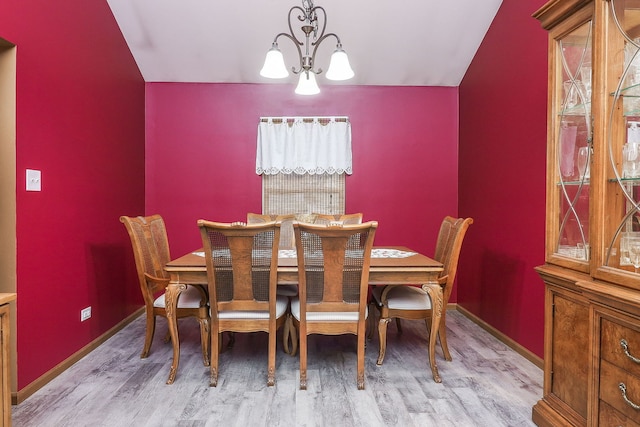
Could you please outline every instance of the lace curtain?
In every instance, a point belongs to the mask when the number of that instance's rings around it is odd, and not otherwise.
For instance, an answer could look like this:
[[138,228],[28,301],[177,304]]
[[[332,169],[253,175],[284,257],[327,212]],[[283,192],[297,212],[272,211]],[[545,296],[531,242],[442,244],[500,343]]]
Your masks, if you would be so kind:
[[351,128],[348,119],[343,117],[289,118],[261,118],[258,128],[256,163],[256,174],[272,175],[280,173],[289,174],[352,174]]

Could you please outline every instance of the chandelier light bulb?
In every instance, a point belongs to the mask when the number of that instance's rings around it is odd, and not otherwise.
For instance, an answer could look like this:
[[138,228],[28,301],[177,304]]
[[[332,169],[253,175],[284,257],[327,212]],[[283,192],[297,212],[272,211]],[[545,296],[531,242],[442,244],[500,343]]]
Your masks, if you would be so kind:
[[295,90],[295,93],[301,95],[314,95],[320,93],[320,90],[317,84],[314,72],[301,72],[300,75],[298,84]]
[[339,46],[338,46],[332,55],[330,60],[330,64],[328,69],[326,73],[326,78],[332,80],[340,81],[341,80],[348,80],[354,76],[354,72],[351,67],[349,63],[348,57],[345,51]]
[[259,74],[264,77],[277,79],[282,78],[288,77],[289,74],[286,68],[282,52],[279,49],[277,43],[274,43],[271,49],[267,52],[264,64]]

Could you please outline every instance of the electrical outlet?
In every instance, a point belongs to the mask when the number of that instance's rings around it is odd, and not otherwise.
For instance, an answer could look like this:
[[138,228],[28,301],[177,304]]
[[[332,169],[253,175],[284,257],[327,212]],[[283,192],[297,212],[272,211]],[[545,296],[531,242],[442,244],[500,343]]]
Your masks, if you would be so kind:
[[89,307],[82,309],[80,315],[80,320],[83,321],[84,321],[90,318],[91,316],[91,308],[89,305]]

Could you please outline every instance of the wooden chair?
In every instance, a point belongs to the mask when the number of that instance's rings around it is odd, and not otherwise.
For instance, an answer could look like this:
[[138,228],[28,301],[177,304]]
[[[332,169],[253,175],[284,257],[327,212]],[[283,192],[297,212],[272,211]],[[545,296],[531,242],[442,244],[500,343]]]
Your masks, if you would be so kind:
[[357,389],[364,389],[365,324],[367,313],[367,292],[371,251],[378,222],[369,222],[360,225],[315,225],[294,223],[294,231],[296,238],[299,284],[299,297],[292,300],[291,312],[294,324],[299,330],[300,342],[300,388],[305,391],[307,384],[307,335],[314,334],[336,335],[349,333],[357,335]]
[[285,296],[276,296],[278,252],[280,224],[276,222],[248,225],[244,223],[219,223],[202,220],[197,221],[200,230],[205,254],[211,311],[211,345],[210,386],[216,387],[218,379],[219,334],[226,331],[235,332],[254,332],[263,331],[268,333],[268,367],[267,384],[272,387],[275,383],[276,330],[284,324],[288,301]]
[[[295,215],[294,217],[298,222],[322,225],[337,224],[362,224],[363,213],[345,214],[325,214],[313,213],[306,215]],[[285,332],[288,334],[284,336],[285,346],[285,351],[292,356],[296,354],[297,348],[297,340],[295,328],[289,327],[290,323],[288,321],[285,325]],[[293,344],[290,350],[289,348],[289,340]]]
[[247,213],[247,224],[262,224],[275,221],[281,223],[280,234],[279,249],[284,250],[291,250],[295,249],[295,240],[293,232],[293,222],[296,216],[292,214],[283,215],[279,214],[267,214]]
[[[159,214],[145,217],[140,216],[136,217],[121,216],[120,220],[125,226],[131,240],[139,282],[145,305],[146,323],[145,343],[140,358],[146,358],[149,354],[155,330],[157,316],[167,317],[165,307],[165,289],[169,282],[169,276],[164,269],[165,264],[171,259],[165,223]],[[176,318],[194,317],[198,319],[200,325],[203,360],[205,365],[209,366],[209,317],[208,296],[203,288],[196,286],[187,286],[180,296],[176,313]],[[167,334],[166,343],[171,339]]]
[[[295,249],[295,240],[293,230],[293,223],[296,216],[292,214],[288,215],[267,214],[247,213],[247,224],[262,224],[273,221],[280,222],[280,241],[278,246],[280,250],[290,250]],[[283,333],[283,347],[286,354],[295,355],[297,348],[297,339],[294,332],[290,327],[291,323],[288,318],[291,316],[289,309],[286,315],[285,325]],[[277,287],[277,295],[285,296],[290,299],[298,294],[298,284],[282,284]],[[289,343],[291,340],[291,348]]]
[[363,215],[362,213],[346,214],[320,214],[314,213],[315,217],[315,224],[327,224],[332,222],[346,224],[362,224]]
[[[382,365],[386,349],[386,337],[387,325],[392,318],[396,318],[399,333],[402,333],[399,319],[425,319],[429,331],[432,310],[431,301],[426,291],[414,286],[378,286],[373,289],[373,299],[380,312],[380,318],[378,327],[379,337],[379,353],[377,364]],[[442,222],[437,241],[434,259],[441,262],[444,268],[438,280],[443,289],[443,308],[438,333],[438,337],[446,360],[451,361],[451,357],[446,340],[446,308],[452,289],[456,274],[459,256],[465,234],[468,228],[474,221],[470,218],[454,218],[447,215]]]

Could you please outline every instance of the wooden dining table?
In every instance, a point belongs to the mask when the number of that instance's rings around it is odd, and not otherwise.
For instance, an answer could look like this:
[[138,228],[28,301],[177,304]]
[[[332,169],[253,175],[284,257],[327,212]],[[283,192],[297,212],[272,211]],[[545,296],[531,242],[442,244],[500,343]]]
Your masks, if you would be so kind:
[[[421,285],[431,299],[433,310],[429,343],[429,362],[434,381],[441,382],[435,359],[435,347],[443,306],[443,295],[441,286],[436,282],[444,267],[441,263],[406,247],[397,246],[374,247],[370,263],[369,284],[377,286]],[[180,352],[176,313],[177,302],[180,294],[189,285],[207,286],[206,262],[200,249],[186,254],[168,263],[165,267],[170,276],[170,282],[165,291],[165,299],[169,330],[173,345],[173,359],[167,384],[172,384],[175,379],[179,363]],[[297,258],[290,253],[296,251],[280,251],[277,275],[279,285],[298,284]]]

